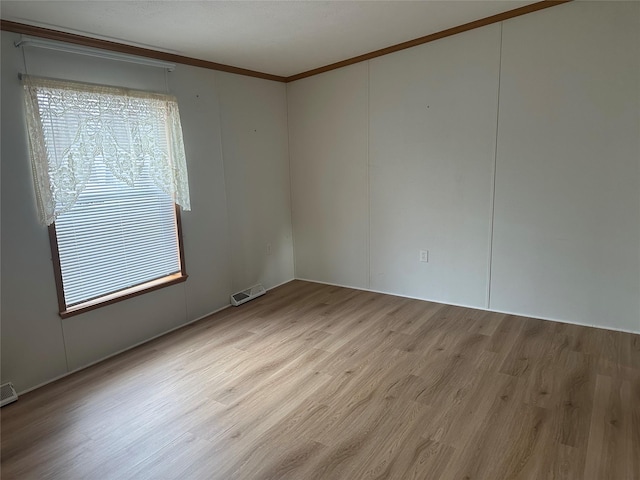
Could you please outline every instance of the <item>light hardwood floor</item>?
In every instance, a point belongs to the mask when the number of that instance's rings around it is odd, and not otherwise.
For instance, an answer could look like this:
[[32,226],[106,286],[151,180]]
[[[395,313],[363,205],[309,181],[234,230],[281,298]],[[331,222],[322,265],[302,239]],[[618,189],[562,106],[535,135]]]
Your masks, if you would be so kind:
[[640,479],[640,336],[443,305],[299,281],[293,281],[244,306],[227,310],[26,395],[2,410],[2,479],[303,479],[489,479]]

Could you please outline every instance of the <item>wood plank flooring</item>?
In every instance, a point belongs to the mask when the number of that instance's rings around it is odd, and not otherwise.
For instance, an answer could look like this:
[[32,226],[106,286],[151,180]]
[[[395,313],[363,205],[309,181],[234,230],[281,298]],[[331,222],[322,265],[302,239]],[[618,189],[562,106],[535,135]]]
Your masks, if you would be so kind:
[[566,479],[623,480],[640,479],[640,336],[443,305],[295,280],[244,306],[227,310],[21,397],[19,401],[2,409],[1,479],[348,479],[487,479]]

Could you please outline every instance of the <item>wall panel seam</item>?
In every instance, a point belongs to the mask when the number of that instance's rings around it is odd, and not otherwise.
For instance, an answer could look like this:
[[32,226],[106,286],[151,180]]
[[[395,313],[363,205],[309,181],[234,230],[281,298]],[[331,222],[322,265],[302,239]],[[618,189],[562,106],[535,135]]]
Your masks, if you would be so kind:
[[486,308],[491,309],[491,299],[493,256],[494,233],[495,223],[495,207],[496,189],[497,167],[498,145],[499,118],[500,112],[500,90],[502,74],[503,26],[505,22],[500,22],[500,45],[498,71],[496,117],[495,139],[494,148],[493,168],[491,184],[491,199],[490,208],[491,212],[490,221],[489,244],[488,260]]

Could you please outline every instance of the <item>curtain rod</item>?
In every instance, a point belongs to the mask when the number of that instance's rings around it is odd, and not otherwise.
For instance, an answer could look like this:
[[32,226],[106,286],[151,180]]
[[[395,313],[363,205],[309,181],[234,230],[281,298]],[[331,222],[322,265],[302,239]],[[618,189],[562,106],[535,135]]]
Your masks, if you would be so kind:
[[169,71],[173,71],[176,65],[170,62],[116,52],[62,42],[34,37],[22,36],[21,40],[14,43],[15,47],[23,47],[28,46],[84,55],[112,60],[128,62],[148,66],[163,68]]

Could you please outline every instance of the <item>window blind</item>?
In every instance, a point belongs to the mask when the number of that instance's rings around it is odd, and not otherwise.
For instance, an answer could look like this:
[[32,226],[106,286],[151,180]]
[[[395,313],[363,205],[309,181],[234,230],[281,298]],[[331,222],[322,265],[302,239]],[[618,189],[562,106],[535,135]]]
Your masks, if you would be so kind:
[[96,162],[88,184],[79,197],[73,209],[59,216],[55,223],[65,300],[68,307],[181,271],[174,204],[171,199],[152,182],[148,171],[144,171],[133,188],[116,179],[102,162]]

